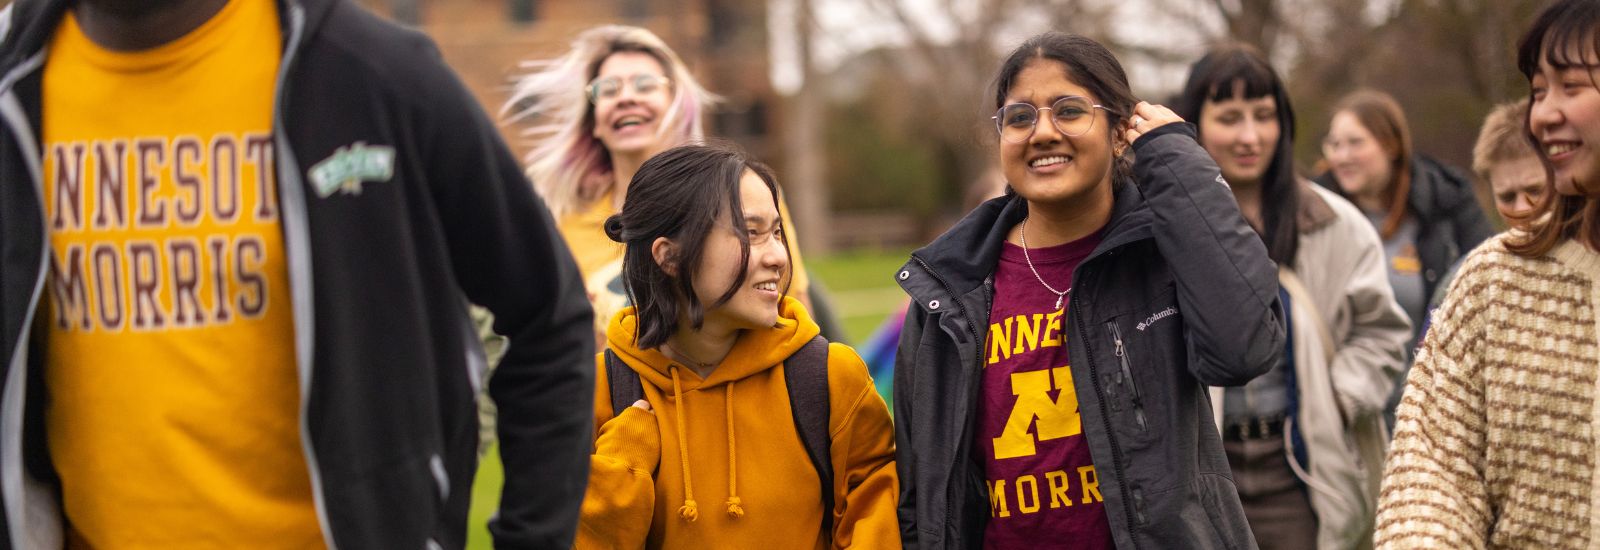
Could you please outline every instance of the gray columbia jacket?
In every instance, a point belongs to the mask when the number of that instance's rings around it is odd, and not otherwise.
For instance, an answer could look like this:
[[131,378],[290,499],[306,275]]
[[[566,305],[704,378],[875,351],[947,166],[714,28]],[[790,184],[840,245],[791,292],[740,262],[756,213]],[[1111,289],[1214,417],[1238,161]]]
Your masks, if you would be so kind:
[[[1255,548],[1210,410],[1206,385],[1240,385],[1275,366],[1285,351],[1285,332],[1278,295],[1277,270],[1258,236],[1244,220],[1213,159],[1195,142],[1192,124],[1170,124],[1135,141],[1134,185],[1118,182],[1113,211],[1099,246],[1075,271],[1064,331],[1085,436],[1091,450],[1115,543],[1120,549]],[[899,520],[906,549],[980,548],[990,505],[981,465],[970,452],[996,262],[1007,232],[1027,215],[1026,201],[1010,193],[984,204],[931,244],[914,252],[896,278],[913,301],[899,345],[894,375],[897,459],[902,493]]]

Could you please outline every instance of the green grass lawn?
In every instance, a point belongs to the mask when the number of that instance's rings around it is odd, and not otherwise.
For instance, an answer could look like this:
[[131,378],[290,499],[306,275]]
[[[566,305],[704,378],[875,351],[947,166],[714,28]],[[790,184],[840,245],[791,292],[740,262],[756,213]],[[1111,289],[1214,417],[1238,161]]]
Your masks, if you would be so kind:
[[859,343],[881,324],[886,316],[897,309],[904,297],[893,276],[909,257],[909,249],[893,250],[869,250],[849,251],[818,258],[806,258],[805,263],[812,276],[821,280],[831,296],[833,305],[850,343]]
[[[835,310],[850,343],[861,343],[882,323],[886,316],[896,310],[904,296],[892,278],[909,256],[909,250],[865,250],[845,252],[817,258],[807,257],[805,263],[812,276],[820,280],[830,293]],[[492,550],[492,545],[487,530],[487,522],[498,505],[503,474],[497,446],[492,448],[480,462],[478,473],[473,485],[472,507],[469,513],[468,550]]]

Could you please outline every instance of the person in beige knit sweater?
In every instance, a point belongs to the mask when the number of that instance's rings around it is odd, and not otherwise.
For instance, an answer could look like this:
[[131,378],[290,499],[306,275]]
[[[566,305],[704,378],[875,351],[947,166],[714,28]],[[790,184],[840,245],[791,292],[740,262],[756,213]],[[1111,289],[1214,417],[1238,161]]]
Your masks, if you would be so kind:
[[1468,255],[1411,370],[1381,491],[1375,540],[1376,548],[1588,548],[1600,543],[1600,484],[1595,465],[1600,404],[1596,387],[1600,374],[1600,180],[1600,71],[1593,60],[1600,58],[1600,0],[1560,0],[1545,9],[1519,44],[1519,67],[1530,80],[1532,90],[1527,133],[1550,173],[1549,190],[1529,218],[1529,227],[1493,237]]

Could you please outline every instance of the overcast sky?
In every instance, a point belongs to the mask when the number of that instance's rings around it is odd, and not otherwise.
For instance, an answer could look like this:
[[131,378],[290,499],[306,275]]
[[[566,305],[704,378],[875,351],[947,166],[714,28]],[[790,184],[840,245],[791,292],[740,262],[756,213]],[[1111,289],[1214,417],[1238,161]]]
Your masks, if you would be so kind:
[[[1123,43],[1193,52],[1195,60],[1201,55],[1210,35],[1220,35],[1224,24],[1209,0],[1170,0],[1165,4],[1179,6],[1182,10],[1154,9],[1152,0],[1112,0],[1115,4],[1114,26],[1109,33]],[[819,6],[819,24],[824,31],[814,35],[816,61],[823,72],[832,70],[852,56],[881,46],[906,44],[907,38],[896,22],[869,9],[869,0],[810,0]],[[800,84],[795,27],[795,0],[767,0],[772,82],[779,93],[792,94]],[[1186,75],[1187,64],[1161,64],[1142,57],[1130,56],[1121,59],[1136,93],[1159,99],[1177,91]],[[975,13],[943,14],[940,0],[901,0],[933,40],[949,40],[955,33],[954,17],[971,18]],[[993,38],[997,51],[1005,51],[1027,37],[1047,29],[1040,25],[1028,25],[1028,14],[1019,14],[1017,23]],[[1300,25],[1316,25],[1315,11],[1294,4],[1315,4],[1321,0],[1284,0],[1283,10],[1299,14]],[[1393,15],[1400,0],[1370,0],[1367,16],[1375,22]],[[1282,72],[1286,60],[1295,57],[1297,44],[1285,43],[1277,47],[1275,63]],[[956,9],[973,8],[974,3],[958,2]]]
[[[908,40],[895,21],[875,13],[864,0],[811,0],[820,6],[819,25],[825,31],[813,36],[817,42],[814,52],[819,68],[825,72],[833,69],[852,56],[878,47],[904,45]],[[1147,0],[1127,0],[1117,3],[1116,26],[1111,33],[1122,41],[1136,44],[1181,47],[1193,45],[1197,57],[1206,39],[1192,31],[1194,14],[1162,14],[1150,9]],[[795,32],[795,0],[769,0],[768,18],[772,81],[779,93],[792,94],[799,86],[798,50]],[[1181,84],[1182,68],[1161,67],[1142,59],[1122,59],[1135,88],[1148,93],[1173,91]],[[939,13],[940,2],[933,0],[903,0],[919,23],[936,42],[954,37],[956,25],[952,16]],[[998,51],[1004,51],[1029,36],[1047,30],[1042,25],[1028,25],[1026,14],[1021,14],[1019,23],[1010,26],[992,39]],[[1221,22],[1203,7],[1207,0],[1185,0],[1196,7],[1193,13],[1201,13],[1207,28],[1220,29]],[[959,12],[955,17],[969,18],[976,14]],[[958,9],[973,3],[958,3]]]

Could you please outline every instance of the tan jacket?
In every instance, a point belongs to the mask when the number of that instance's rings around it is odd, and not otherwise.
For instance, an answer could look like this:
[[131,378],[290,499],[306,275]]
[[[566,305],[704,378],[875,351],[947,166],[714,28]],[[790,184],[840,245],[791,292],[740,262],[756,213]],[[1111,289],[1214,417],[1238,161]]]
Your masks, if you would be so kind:
[[[1370,548],[1382,462],[1388,436],[1381,412],[1405,363],[1405,347],[1411,333],[1409,320],[1395,300],[1388,281],[1382,244],[1371,224],[1353,204],[1325,189],[1302,182],[1301,208],[1297,218],[1301,238],[1293,269],[1280,269],[1280,281],[1290,295],[1293,352],[1299,407],[1296,419],[1311,462],[1309,472],[1293,459],[1292,441],[1288,447],[1291,466],[1310,489],[1310,500],[1318,521],[1318,549]],[[1220,426],[1223,407],[1221,387],[1211,389],[1214,412]]]

